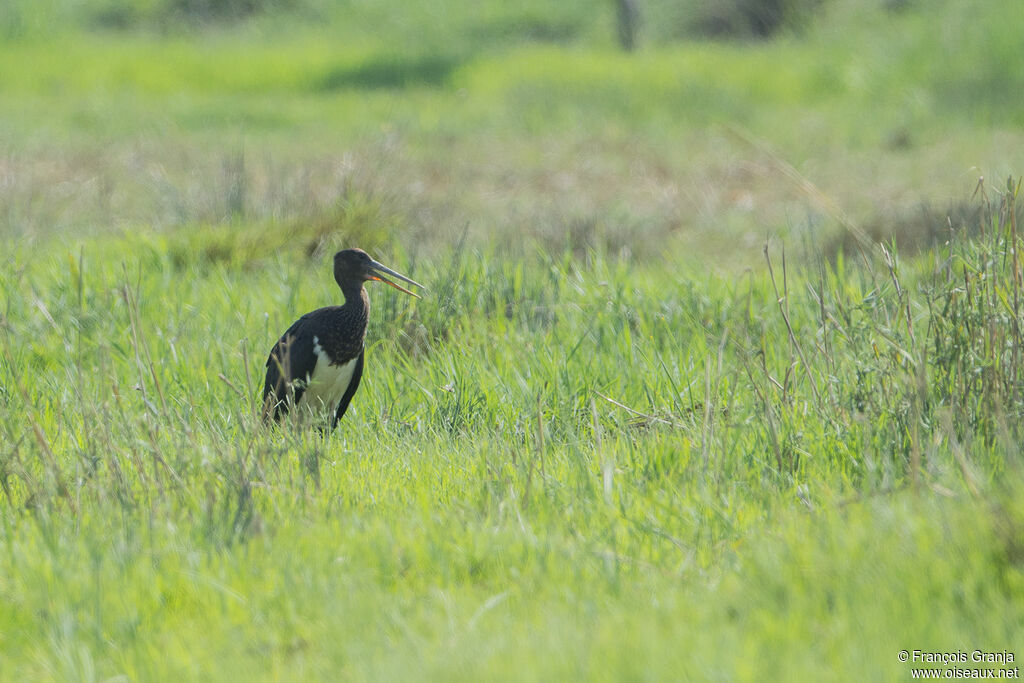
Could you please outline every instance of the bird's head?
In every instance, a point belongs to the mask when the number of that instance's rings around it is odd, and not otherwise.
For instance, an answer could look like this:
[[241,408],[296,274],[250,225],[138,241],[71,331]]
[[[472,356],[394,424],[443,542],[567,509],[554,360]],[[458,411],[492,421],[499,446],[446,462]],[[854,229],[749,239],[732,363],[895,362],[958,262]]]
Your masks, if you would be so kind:
[[420,298],[418,295],[390,280],[386,276],[392,277],[423,289],[423,286],[409,278],[375,261],[364,250],[357,248],[351,248],[338,251],[334,257],[334,274],[337,282],[343,291],[347,291],[346,285],[359,284],[368,281],[381,281],[407,294]]

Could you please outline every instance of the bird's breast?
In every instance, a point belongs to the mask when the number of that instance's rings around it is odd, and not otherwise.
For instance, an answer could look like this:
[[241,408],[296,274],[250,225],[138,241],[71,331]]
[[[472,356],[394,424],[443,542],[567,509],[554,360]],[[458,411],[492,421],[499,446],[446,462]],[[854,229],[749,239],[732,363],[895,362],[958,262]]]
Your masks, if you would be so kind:
[[334,411],[350,384],[354,370],[358,360],[358,356],[339,364],[334,364],[329,356],[321,345],[318,337],[314,336],[314,352],[317,356],[317,361],[299,403],[315,411],[327,410]]

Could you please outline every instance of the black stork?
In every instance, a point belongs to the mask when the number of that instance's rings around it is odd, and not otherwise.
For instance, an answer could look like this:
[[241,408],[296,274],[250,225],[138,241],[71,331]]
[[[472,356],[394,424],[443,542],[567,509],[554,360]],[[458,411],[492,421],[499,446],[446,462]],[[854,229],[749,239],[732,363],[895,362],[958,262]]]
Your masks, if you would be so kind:
[[331,431],[344,414],[360,383],[363,370],[364,340],[368,320],[369,300],[363,284],[369,280],[384,282],[407,294],[419,296],[386,278],[390,276],[420,288],[420,284],[376,262],[362,249],[352,248],[337,252],[334,257],[334,277],[345,299],[344,305],[324,307],[303,315],[284,333],[269,354],[263,395],[264,419],[278,421],[292,406],[311,411],[316,417],[332,413]]

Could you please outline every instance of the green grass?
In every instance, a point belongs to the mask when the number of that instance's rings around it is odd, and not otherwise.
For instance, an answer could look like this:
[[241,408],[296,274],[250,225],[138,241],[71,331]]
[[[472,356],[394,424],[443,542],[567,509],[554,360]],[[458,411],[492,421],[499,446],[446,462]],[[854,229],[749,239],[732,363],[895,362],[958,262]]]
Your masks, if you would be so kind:
[[[596,239],[615,249],[620,234],[637,246],[669,242],[678,253],[701,252],[714,267],[734,269],[757,263],[766,233],[799,240],[809,223],[813,233],[835,235],[837,222],[775,163],[789,163],[856,222],[876,224],[915,210],[921,202],[940,206],[967,198],[977,176],[1006,177],[1024,166],[1016,93],[1024,86],[1013,67],[1020,29],[1013,2],[892,13],[838,0],[828,4],[808,33],[745,46],[659,38],[656,7],[642,51],[629,55],[615,51],[608,16],[569,2],[559,11],[526,4],[517,10],[453,3],[435,13],[376,3],[343,9],[311,5],[312,13],[259,15],[237,25],[104,31],[89,22],[97,3],[18,3],[25,24],[50,30],[27,30],[0,45],[0,153],[4,157],[0,234],[107,233],[111,228],[229,223],[238,212],[222,203],[237,157],[244,157],[243,219],[254,222],[331,215],[350,190],[396,194],[399,208],[422,218],[415,227],[450,242],[467,227],[471,244],[517,240],[525,225],[545,236],[569,222],[596,226]],[[572,36],[540,40],[527,27],[545,22],[577,26]],[[959,25],[985,36],[966,40]]]
[[[883,262],[785,271],[791,340],[769,278],[784,282],[775,246],[772,264],[738,282],[613,263],[598,254],[507,261],[492,253],[461,252],[421,261],[416,251],[388,259],[428,286],[431,295],[418,302],[375,289],[366,382],[335,435],[261,427],[255,417],[264,347],[296,314],[334,298],[321,259],[305,260],[296,244],[273,255],[177,248],[162,242],[102,239],[40,260],[19,249],[4,264],[3,443],[3,647],[12,678],[265,676],[478,678],[623,677],[901,679],[898,648],[1011,648],[1020,641],[1022,586],[1019,428],[1024,397],[1014,320],[1016,290],[1003,240],[962,241],[891,271]],[[1005,210],[987,229],[1010,231]]]
[[[504,679],[907,680],[898,651],[1014,650],[1024,639],[1024,521],[1021,436],[1024,399],[1018,186],[994,182],[1024,168],[1017,101],[1020,24],[1014,2],[913,5],[901,12],[836,0],[801,34],[749,45],[678,41],[668,6],[653,2],[639,52],[616,52],[610,12],[582,3],[400,5],[303,1],[240,21],[197,26],[161,14],[166,2],[12,2],[0,25],[0,431],[0,679]],[[428,286],[422,301],[373,284],[366,376],[349,412],[333,435],[260,425],[257,414],[264,359],[275,338],[300,314],[339,299],[327,266],[334,249],[355,245]],[[864,231],[890,245],[857,244]]]

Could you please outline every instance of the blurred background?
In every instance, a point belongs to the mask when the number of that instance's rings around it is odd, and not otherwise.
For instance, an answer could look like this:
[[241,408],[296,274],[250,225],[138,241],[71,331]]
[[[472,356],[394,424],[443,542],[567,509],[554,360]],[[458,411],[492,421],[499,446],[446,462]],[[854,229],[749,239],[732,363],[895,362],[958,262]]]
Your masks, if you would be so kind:
[[766,236],[778,235],[830,251],[848,242],[851,228],[913,248],[933,240],[936,221],[971,212],[970,196],[982,175],[1002,179],[1024,167],[1024,18],[1016,0],[564,0],[398,2],[391,0],[5,0],[0,19],[0,233],[4,240],[146,229],[169,235],[196,228],[221,230],[226,252],[251,259],[295,236],[308,251],[342,242],[384,248],[397,240],[429,251],[462,239],[485,248],[599,250],[623,259],[692,258],[728,270],[758,259]]

